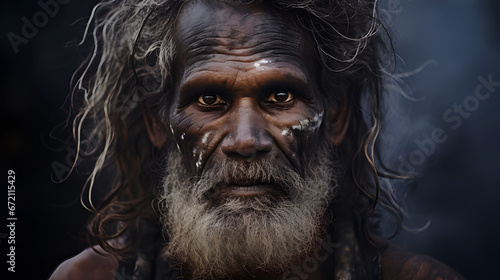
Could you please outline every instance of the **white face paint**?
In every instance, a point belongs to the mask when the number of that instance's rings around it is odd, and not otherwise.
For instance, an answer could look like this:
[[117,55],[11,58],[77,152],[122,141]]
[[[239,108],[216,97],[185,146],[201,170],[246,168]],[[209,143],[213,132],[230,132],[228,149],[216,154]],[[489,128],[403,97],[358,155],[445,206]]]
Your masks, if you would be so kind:
[[303,131],[310,132],[318,130],[322,122],[323,116],[323,112],[322,112],[318,114],[317,114],[311,119],[307,119],[299,121],[299,124],[297,125],[292,126],[292,130]]
[[291,130],[288,128],[287,128],[283,130],[281,134],[281,135],[286,136],[292,135],[291,134]]
[[270,61],[266,59],[262,59],[258,61],[259,62],[254,63],[254,67],[257,68],[258,68],[264,65],[269,63]]
[[290,128],[286,128],[282,130],[281,135],[286,136],[290,136],[292,133],[292,131],[302,131],[309,132],[316,131],[320,126],[322,122],[323,114],[323,112],[320,113],[315,115],[313,118],[309,119],[301,120],[298,125],[295,125]]
[[[201,167],[203,158],[203,149],[198,149],[201,147],[195,147],[193,150],[193,156],[196,161],[195,164],[196,168],[198,169]],[[201,142],[202,146],[206,146],[208,139],[210,136],[212,132],[211,130],[203,135]]]
[[199,169],[201,167],[203,155],[203,151],[201,151],[198,156],[198,159],[195,164],[196,168]]
[[[179,145],[175,139],[175,137],[172,138],[174,138],[174,142],[175,142],[177,147],[179,151],[180,153],[181,151],[180,147]],[[174,132],[172,125],[170,125],[170,128],[172,135],[175,135]],[[182,135],[181,138],[183,139],[185,138],[182,138]]]
[[201,143],[203,144],[207,144],[206,143],[208,139],[208,138],[212,132],[210,131],[208,132],[203,135]]

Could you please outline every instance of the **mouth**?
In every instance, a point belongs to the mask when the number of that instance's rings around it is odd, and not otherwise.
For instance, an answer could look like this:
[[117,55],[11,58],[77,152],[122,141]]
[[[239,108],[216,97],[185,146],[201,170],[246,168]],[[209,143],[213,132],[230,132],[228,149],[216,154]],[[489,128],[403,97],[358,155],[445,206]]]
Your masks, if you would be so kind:
[[283,195],[283,189],[273,182],[261,182],[239,181],[234,182],[224,183],[219,183],[217,186],[217,191],[216,191],[219,196],[234,197],[252,197],[266,195]]
[[272,184],[256,183],[258,184],[245,185],[241,185],[233,184],[225,186],[220,188],[220,194],[225,196],[248,197],[263,195],[269,194],[277,191],[275,186]]

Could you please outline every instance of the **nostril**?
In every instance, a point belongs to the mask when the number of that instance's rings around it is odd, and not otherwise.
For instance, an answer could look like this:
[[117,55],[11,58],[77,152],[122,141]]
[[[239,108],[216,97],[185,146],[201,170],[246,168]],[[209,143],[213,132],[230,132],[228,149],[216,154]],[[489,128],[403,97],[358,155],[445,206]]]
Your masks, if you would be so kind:
[[229,157],[238,157],[247,158],[245,159],[253,158],[257,156],[258,152],[254,150],[255,151],[244,151],[241,150],[237,151],[228,152],[225,154]]
[[241,151],[227,152],[225,153],[226,155],[227,156],[234,159],[238,158],[243,159],[247,161],[252,161],[253,159],[265,157],[269,152],[270,151],[261,150],[243,151],[239,150]]
[[222,144],[222,151],[229,157],[237,158],[238,157],[247,159],[264,156],[269,153],[272,149],[272,142],[267,140],[261,139],[257,139],[253,138],[244,140],[226,139],[225,143]]

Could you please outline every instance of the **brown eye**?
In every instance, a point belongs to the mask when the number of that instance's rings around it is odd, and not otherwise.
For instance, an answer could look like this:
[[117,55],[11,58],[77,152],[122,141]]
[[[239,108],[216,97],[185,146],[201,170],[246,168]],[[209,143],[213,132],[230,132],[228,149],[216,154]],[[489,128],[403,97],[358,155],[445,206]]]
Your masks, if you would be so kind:
[[200,104],[209,106],[210,105],[222,105],[226,103],[226,101],[224,100],[218,95],[217,94],[213,95],[208,94],[206,95],[201,95],[198,100],[198,101]]
[[276,91],[278,92],[273,92],[267,99],[266,101],[277,103],[285,103],[290,101],[293,100],[294,97],[293,96],[290,92],[286,91]]

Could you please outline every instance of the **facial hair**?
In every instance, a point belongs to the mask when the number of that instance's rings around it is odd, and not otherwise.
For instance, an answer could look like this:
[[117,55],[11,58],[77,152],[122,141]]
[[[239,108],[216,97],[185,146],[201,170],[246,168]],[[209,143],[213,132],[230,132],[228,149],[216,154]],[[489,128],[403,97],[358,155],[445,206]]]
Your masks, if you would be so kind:
[[[279,274],[298,262],[317,245],[317,240],[325,233],[325,225],[323,219],[328,203],[336,188],[336,176],[331,159],[332,148],[325,146],[306,162],[303,177],[284,160],[256,160],[249,162],[236,161],[228,159],[220,162],[211,161],[211,166],[204,169],[201,176],[190,176],[183,166],[180,153],[176,150],[171,153],[167,166],[167,172],[163,182],[163,192],[161,196],[163,230],[168,238],[168,243],[164,250],[164,256],[187,266],[194,279],[209,279],[232,278],[262,273]],[[245,197],[220,195],[219,191],[225,184],[240,180],[248,180],[273,184],[278,191],[267,194]]]

